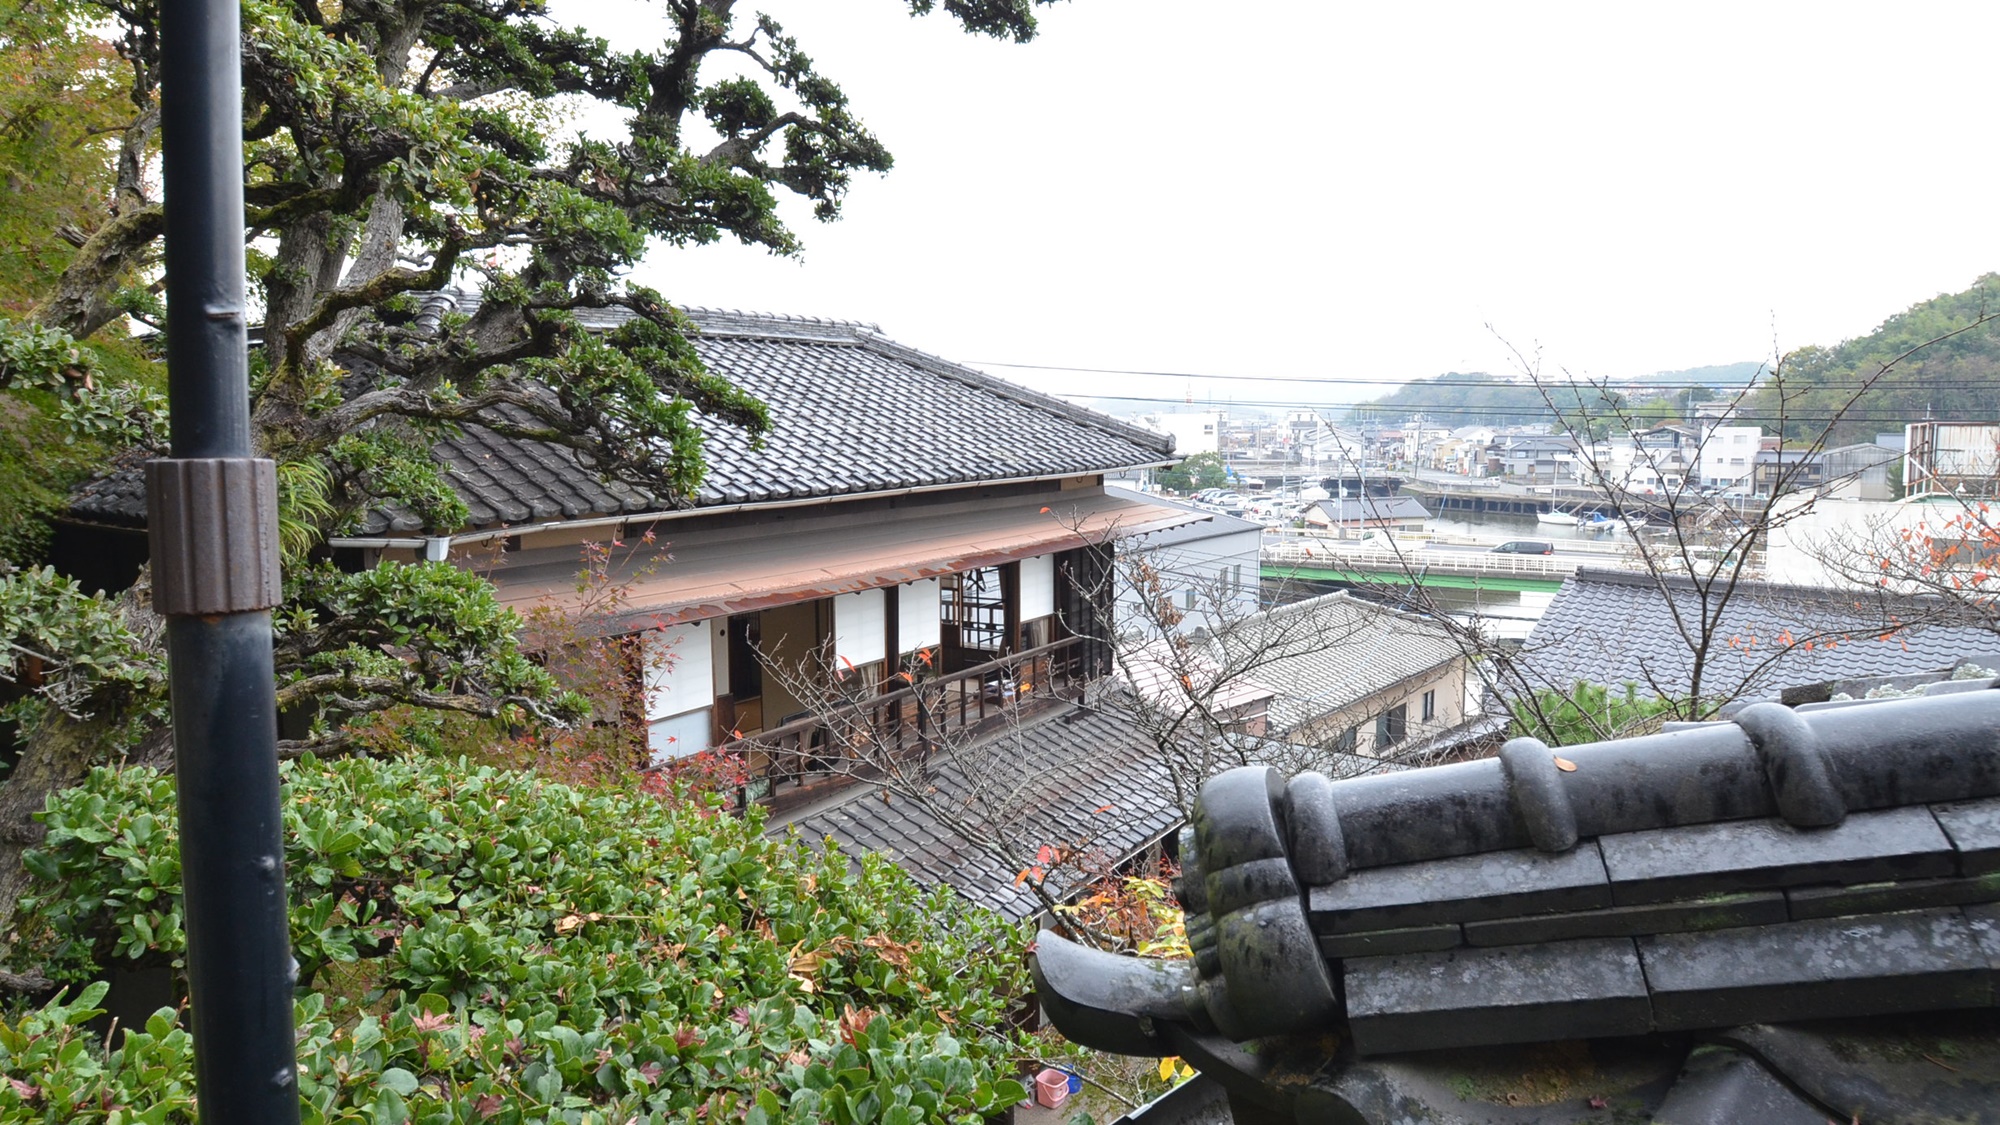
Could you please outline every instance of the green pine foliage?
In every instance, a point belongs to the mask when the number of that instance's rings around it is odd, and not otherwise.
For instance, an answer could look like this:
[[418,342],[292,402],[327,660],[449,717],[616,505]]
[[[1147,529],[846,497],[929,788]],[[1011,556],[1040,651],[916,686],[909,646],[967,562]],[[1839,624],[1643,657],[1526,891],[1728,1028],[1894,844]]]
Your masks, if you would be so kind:
[[1676,707],[1674,700],[1639,696],[1636,684],[1628,682],[1617,689],[1579,681],[1567,692],[1547,690],[1536,693],[1532,699],[1516,699],[1511,704],[1514,718],[1509,737],[1534,737],[1552,746],[1564,746],[1646,734],[1662,719],[1675,717]]
[[[883,1122],[975,1121],[1024,1097],[1011,1069],[1020,1041],[1005,1029],[1010,999],[1028,990],[1019,952],[1025,935],[941,892],[923,892],[890,863],[763,836],[761,823],[639,793],[575,789],[531,775],[442,760],[303,760],[286,768],[286,809],[293,948],[300,963],[299,1064],[307,1123],[374,1123]],[[146,769],[97,770],[86,785],[50,799],[47,842],[29,858],[38,885],[24,904],[21,938],[56,978],[80,984],[51,1003],[0,1020],[0,1122],[193,1123],[192,1045],[169,1008],[108,1038],[80,1028],[102,998],[103,985],[80,985],[106,966],[180,965],[185,950],[172,779]]]

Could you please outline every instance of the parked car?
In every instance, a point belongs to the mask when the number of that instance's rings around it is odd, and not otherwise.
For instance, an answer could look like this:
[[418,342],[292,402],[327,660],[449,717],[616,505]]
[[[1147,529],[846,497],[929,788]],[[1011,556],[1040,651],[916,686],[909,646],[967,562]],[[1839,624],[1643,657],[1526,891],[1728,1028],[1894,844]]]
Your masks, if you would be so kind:
[[1504,542],[1492,548],[1490,553],[1546,555],[1555,554],[1553,544],[1546,541],[1516,540]]

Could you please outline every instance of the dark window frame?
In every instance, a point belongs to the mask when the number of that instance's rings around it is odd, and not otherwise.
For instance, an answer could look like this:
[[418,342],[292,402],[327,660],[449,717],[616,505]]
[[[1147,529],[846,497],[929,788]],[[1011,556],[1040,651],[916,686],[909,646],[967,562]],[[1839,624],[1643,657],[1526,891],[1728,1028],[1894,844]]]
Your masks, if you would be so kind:
[[1378,749],[1394,745],[1402,741],[1407,735],[1408,726],[1407,703],[1400,703],[1378,715],[1376,722],[1375,743]]

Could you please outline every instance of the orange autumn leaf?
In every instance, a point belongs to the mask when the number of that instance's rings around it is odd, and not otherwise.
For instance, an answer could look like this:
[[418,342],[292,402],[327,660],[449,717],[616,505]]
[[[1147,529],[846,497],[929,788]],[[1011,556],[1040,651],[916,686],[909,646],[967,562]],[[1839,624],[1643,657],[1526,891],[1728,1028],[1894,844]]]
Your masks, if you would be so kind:
[[872,1009],[847,1006],[839,1018],[837,1024],[841,1039],[852,1047],[859,1048],[861,1037],[872,1020],[875,1014]]
[[1555,756],[1553,760],[1557,768],[1564,772],[1574,772],[1579,767],[1572,761],[1560,756]]

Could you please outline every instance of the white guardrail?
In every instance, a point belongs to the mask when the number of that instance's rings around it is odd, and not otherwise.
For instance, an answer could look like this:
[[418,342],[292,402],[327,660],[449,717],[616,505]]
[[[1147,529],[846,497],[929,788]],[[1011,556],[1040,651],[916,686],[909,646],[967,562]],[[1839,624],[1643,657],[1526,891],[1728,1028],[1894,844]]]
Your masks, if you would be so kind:
[[1432,544],[1452,546],[1481,546],[1475,541],[1458,537],[1399,537],[1393,541],[1373,540],[1364,542],[1291,532],[1267,535],[1259,552],[1262,564],[1303,568],[1333,566],[1378,572],[1484,574],[1560,579],[1571,574],[1585,563],[1574,555],[1587,554],[1608,560],[1624,552],[1610,544],[1555,543],[1560,555],[1526,555],[1475,550],[1469,551],[1424,549]]

